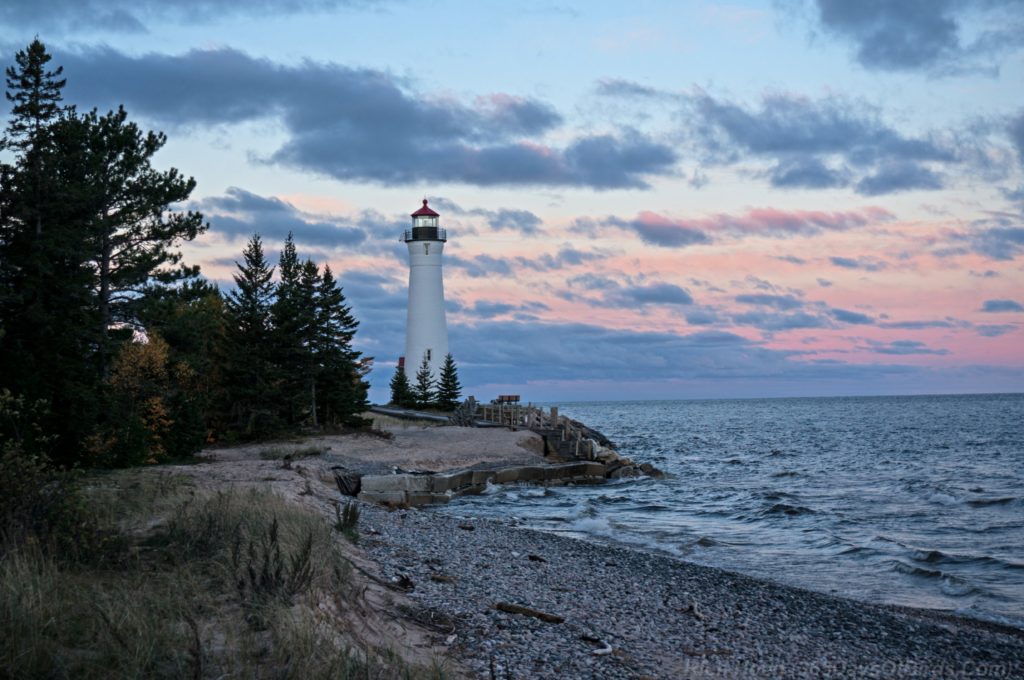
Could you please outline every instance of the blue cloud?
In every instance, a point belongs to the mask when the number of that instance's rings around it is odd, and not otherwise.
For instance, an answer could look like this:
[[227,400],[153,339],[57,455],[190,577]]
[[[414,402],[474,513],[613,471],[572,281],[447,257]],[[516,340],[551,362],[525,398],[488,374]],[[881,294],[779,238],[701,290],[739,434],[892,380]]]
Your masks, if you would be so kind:
[[886,343],[872,340],[868,340],[867,345],[861,348],[874,353],[890,355],[948,355],[950,352],[946,349],[933,349],[928,347],[923,342],[908,340],[898,340]]
[[912,190],[935,190],[943,188],[943,181],[939,175],[923,165],[906,161],[895,161],[886,164],[879,168],[874,174],[864,177],[857,183],[855,188],[857,192],[866,195],[874,195],[894,193]]
[[884,270],[887,266],[885,262],[874,258],[864,256],[853,258],[838,256],[834,256],[829,258],[832,264],[839,267],[850,269],[858,269],[874,272]]
[[992,313],[1015,312],[1024,312],[1024,305],[1014,300],[1006,299],[992,299],[984,301],[980,311]]
[[647,177],[672,174],[677,155],[673,148],[628,128],[615,133],[571,137],[561,149],[544,144],[539,138],[562,124],[563,118],[548,104],[539,100],[502,94],[476,98],[473,107],[448,99],[432,99],[414,90],[408,81],[384,71],[305,61],[291,67],[226,48],[195,50],[176,56],[151,53],[133,57],[106,47],[56,54],[56,62],[65,64],[68,77],[67,100],[107,108],[123,102],[132,112],[167,125],[215,125],[274,117],[282,121],[288,137],[266,161],[338,179],[389,184],[428,182],[455,182],[480,186],[528,186],[583,187],[601,190],[647,188]]
[[290,204],[278,198],[260,196],[237,187],[229,187],[223,196],[205,198],[195,203],[195,207],[202,211],[210,222],[212,230],[234,239],[249,238],[254,232],[275,240],[283,240],[289,232],[294,233],[297,242],[306,246],[323,246],[332,247],[358,245],[367,239],[367,226],[375,226],[372,219],[362,224],[353,224],[333,218],[325,219],[303,213]]
[[866,104],[835,96],[815,100],[787,94],[768,94],[763,97],[759,108],[752,108],[701,92],[684,100],[693,110],[697,123],[693,129],[694,140],[708,164],[731,165],[748,160],[751,156],[773,161],[773,167],[767,172],[770,183],[781,188],[824,189],[851,186],[859,193],[873,195],[917,189],[937,189],[942,187],[942,176],[925,164],[955,164],[965,162],[956,148],[951,148],[933,135],[908,136],[884,123],[876,109]]
[[644,285],[636,285],[619,288],[612,297],[619,305],[624,306],[647,305],[651,304],[662,305],[691,305],[694,301],[690,293],[678,285],[667,283],[655,283]]
[[998,337],[1017,330],[1017,326],[1009,324],[996,324],[990,325],[985,324],[976,326],[976,329],[979,334],[984,337]]
[[735,297],[735,301],[742,304],[766,306],[782,311],[795,309],[803,306],[803,301],[793,296],[789,295],[755,294],[742,294]]
[[832,308],[829,313],[838,321],[849,324],[861,325],[874,324],[874,319],[870,316],[862,313],[836,308]]
[[[1020,4],[1015,0],[900,0],[891,2],[834,0],[816,0],[819,20],[827,31],[854,42],[857,61],[867,69],[890,71],[923,70],[938,74],[960,72],[973,68],[991,68],[992,59],[998,55],[1020,48],[1024,41],[1020,31],[1019,12]],[[961,29],[967,14],[970,21],[983,27],[975,42],[965,45],[961,39]]]

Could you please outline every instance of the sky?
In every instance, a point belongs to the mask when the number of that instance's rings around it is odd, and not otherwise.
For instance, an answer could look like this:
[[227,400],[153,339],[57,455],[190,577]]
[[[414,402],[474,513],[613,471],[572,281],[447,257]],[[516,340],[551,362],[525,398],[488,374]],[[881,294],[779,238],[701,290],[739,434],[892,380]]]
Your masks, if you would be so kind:
[[290,231],[302,255],[332,266],[360,323],[356,347],[375,359],[371,398],[382,402],[404,343],[408,266],[400,235],[425,197],[446,226],[445,288],[450,344],[466,393],[485,400],[511,392],[531,401],[1024,392],[1024,0],[782,0],[759,2],[521,0],[515,3],[393,0],[5,0],[0,6],[0,47],[7,63],[37,35],[66,71],[65,99],[82,110],[125,107],[133,120],[168,136],[154,163],[195,177],[198,186],[186,208],[203,211],[211,228],[183,250],[187,260],[228,291],[246,240],[258,231],[273,261]]

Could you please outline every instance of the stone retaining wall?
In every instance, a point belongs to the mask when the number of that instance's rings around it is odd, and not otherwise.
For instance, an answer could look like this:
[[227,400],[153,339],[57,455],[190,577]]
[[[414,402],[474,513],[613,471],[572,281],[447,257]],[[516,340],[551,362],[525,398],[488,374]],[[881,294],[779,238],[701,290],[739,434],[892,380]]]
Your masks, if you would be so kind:
[[362,477],[359,500],[393,506],[415,506],[448,502],[452,498],[463,494],[482,492],[488,483],[498,484],[525,482],[549,485],[565,484],[573,482],[590,483],[605,481],[607,469],[604,464],[592,461],[580,461],[561,464],[514,466],[485,470],[463,470],[433,474],[412,474],[368,475]]

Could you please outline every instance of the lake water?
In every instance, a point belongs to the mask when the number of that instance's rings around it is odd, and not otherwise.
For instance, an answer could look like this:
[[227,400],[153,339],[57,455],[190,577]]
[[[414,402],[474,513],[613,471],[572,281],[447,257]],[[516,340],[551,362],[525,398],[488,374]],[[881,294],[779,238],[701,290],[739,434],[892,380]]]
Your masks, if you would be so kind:
[[954,396],[560,403],[560,412],[604,432],[625,456],[654,464],[672,475],[668,480],[639,479],[576,487],[493,487],[486,495],[461,497],[440,511],[461,516],[517,517],[528,527],[666,552],[691,561],[859,600],[947,610],[1024,627],[1024,395]]

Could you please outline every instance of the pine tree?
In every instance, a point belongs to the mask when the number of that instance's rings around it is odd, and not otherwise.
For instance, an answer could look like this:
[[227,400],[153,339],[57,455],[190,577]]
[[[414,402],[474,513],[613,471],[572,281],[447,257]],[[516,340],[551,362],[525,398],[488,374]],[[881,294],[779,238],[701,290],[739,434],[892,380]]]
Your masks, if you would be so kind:
[[359,324],[352,314],[342,290],[335,279],[329,265],[325,265],[317,288],[316,354],[318,370],[316,388],[317,400],[322,422],[331,425],[342,424],[356,426],[365,424],[360,414],[368,408],[368,384],[364,379],[373,359],[362,357],[360,352],[354,350],[352,343]]
[[16,66],[6,69],[7,99],[14,105],[5,136],[0,145],[15,150],[14,165],[0,164],[0,386],[33,403],[46,402],[44,427],[51,436],[52,454],[61,462],[72,462],[80,456],[80,443],[93,428],[98,416],[100,380],[91,361],[96,344],[94,307],[89,286],[91,274],[86,257],[87,219],[78,208],[80,146],[74,136],[55,134],[70,114],[59,107],[64,81],[57,79],[62,69],[46,70],[50,57],[38,40],[16,55]]
[[312,361],[316,319],[316,267],[310,262],[303,264],[298,257],[293,235],[289,233],[280,256],[278,268],[279,280],[275,292],[275,299],[271,307],[274,342],[274,360],[281,370],[281,394],[282,418],[291,425],[297,425],[311,418],[311,398]]
[[44,149],[49,132],[49,124],[59,115],[62,98],[61,90],[67,84],[65,79],[57,79],[64,72],[61,66],[52,71],[46,70],[46,64],[53,58],[47,52],[43,43],[36,38],[25,50],[17,52],[15,59],[17,66],[8,67],[5,71],[7,88],[6,99],[13,104],[11,112],[13,119],[7,129],[7,143],[25,155]]
[[429,408],[435,405],[436,399],[436,385],[432,375],[428,359],[426,354],[424,354],[420,367],[417,371],[415,384],[412,390],[415,407],[420,409]]
[[390,403],[397,406],[405,408],[413,407],[415,404],[412,394],[412,389],[402,364],[396,366],[395,373],[390,382],[390,386],[391,394]]
[[437,396],[437,404],[440,409],[446,411],[452,411],[459,405],[461,396],[461,385],[458,378],[457,369],[452,354],[448,353],[445,358],[438,383]]
[[246,436],[260,436],[274,431],[278,426],[278,371],[274,361],[274,348],[272,344],[271,306],[274,294],[273,269],[266,261],[259,235],[255,234],[248,243],[243,253],[244,264],[235,263],[239,271],[234,277],[236,288],[226,298],[228,350],[226,373],[226,389],[229,410],[236,427]]
[[151,166],[151,158],[166,144],[164,133],[144,132],[135,123],[128,121],[125,109],[119,109],[101,116],[95,110],[83,116],[67,119],[64,124],[77,129],[71,132],[83,137],[84,149],[78,162],[86,171],[83,190],[79,194],[79,206],[89,217],[91,227],[90,258],[93,271],[98,321],[100,370],[105,373],[111,352],[109,330],[115,324],[134,325],[137,321],[134,312],[143,288],[152,281],[171,282],[198,275],[198,268],[178,267],[183,256],[176,248],[182,241],[191,241],[208,227],[199,213],[174,211],[169,206],[186,201],[195,187],[195,179],[183,177],[175,168],[159,172]]

